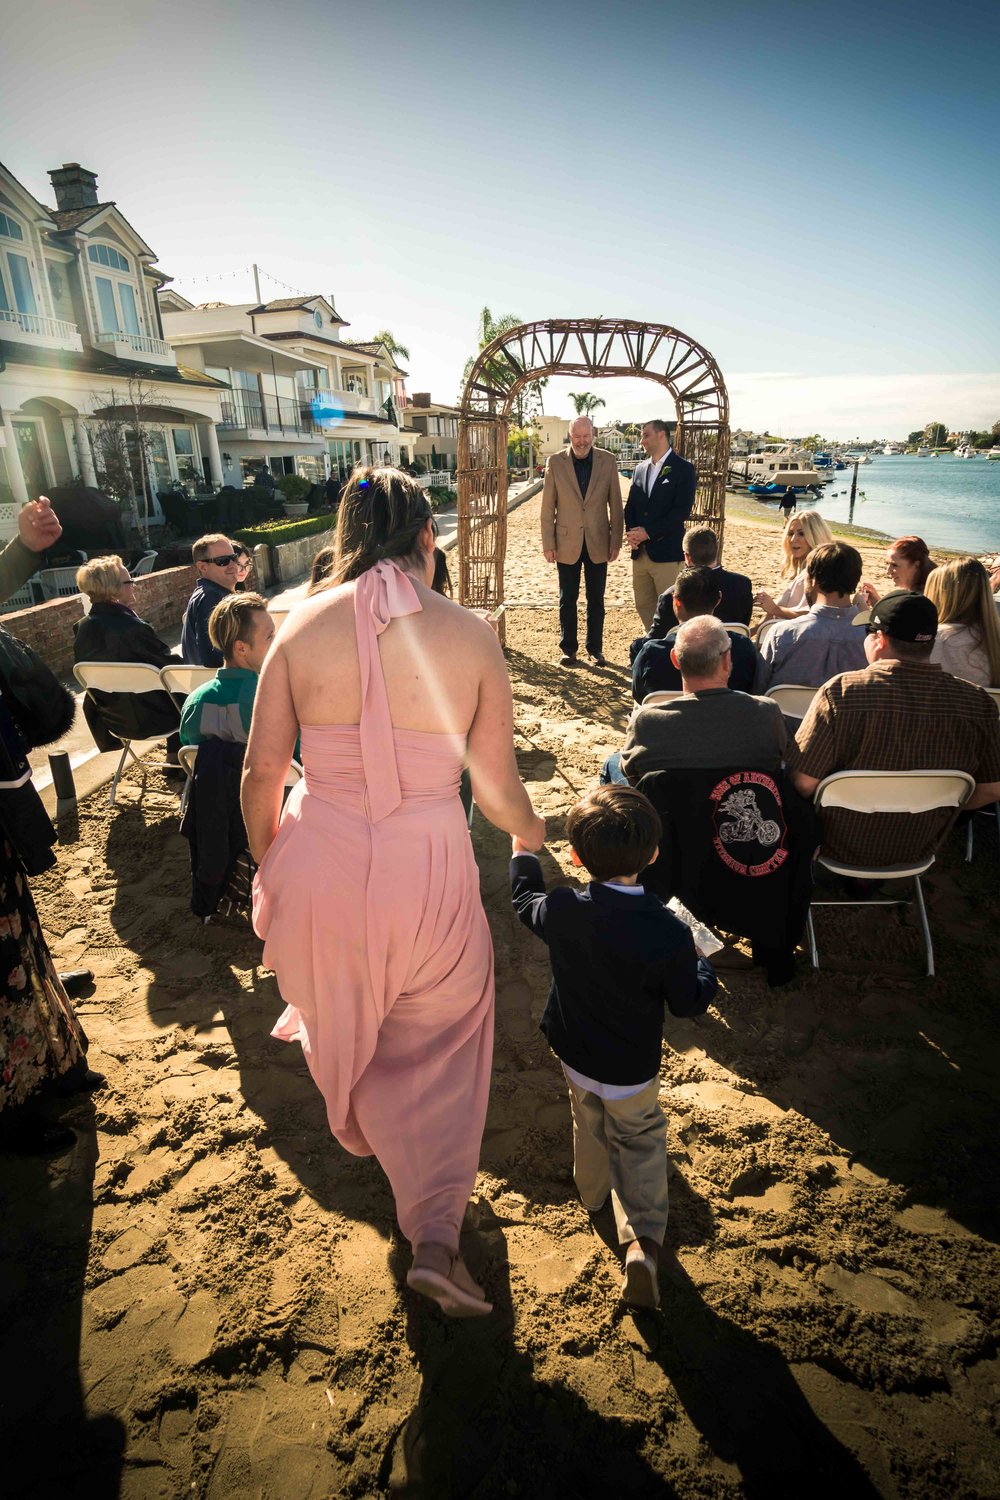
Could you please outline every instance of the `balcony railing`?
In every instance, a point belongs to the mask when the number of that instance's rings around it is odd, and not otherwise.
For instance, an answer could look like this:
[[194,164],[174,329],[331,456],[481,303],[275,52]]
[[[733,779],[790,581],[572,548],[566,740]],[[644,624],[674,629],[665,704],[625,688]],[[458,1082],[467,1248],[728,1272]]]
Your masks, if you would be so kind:
[[120,331],[97,334],[97,343],[108,345],[122,345],[136,353],[165,357],[171,354],[170,345],[164,341],[147,335]]
[[347,389],[337,388],[319,388],[310,394],[311,398],[315,398],[317,420],[322,424],[324,411],[331,413],[327,422],[336,422],[340,414],[349,415],[377,415],[378,408],[374,398]]
[[237,389],[221,399],[222,417],[219,428],[227,429],[299,435],[312,435],[316,428],[310,409],[292,398],[263,397]]
[[82,342],[77,326],[71,322],[13,310],[0,310],[0,323],[5,331],[19,333],[53,347],[82,350]]

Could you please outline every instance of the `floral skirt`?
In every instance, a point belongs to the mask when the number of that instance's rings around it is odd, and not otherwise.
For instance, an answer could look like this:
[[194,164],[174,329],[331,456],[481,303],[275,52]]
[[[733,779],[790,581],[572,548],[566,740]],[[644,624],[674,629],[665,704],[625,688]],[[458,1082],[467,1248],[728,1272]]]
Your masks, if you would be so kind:
[[54,967],[39,921],[23,866],[6,839],[0,837],[0,1110],[21,1104],[45,1081],[61,1076],[84,1059],[88,1042]]

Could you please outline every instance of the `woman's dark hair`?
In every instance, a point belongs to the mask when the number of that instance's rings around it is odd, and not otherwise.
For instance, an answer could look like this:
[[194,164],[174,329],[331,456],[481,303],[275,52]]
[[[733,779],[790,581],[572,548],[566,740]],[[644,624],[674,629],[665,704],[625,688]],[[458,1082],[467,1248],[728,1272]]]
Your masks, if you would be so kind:
[[602,786],[587,794],[570,810],[566,827],[567,836],[583,865],[595,880],[602,881],[617,876],[638,874],[649,865],[662,838],[662,824],[658,812],[646,796],[634,788],[616,785]]
[[890,545],[890,550],[897,552],[902,559],[911,564],[916,564],[918,569],[916,581],[918,591],[922,590],[928,576],[937,566],[936,562],[930,557],[927,545],[923,539],[917,536],[913,535],[895,539]]
[[336,550],[333,545],[329,545],[316,552],[311,567],[309,584],[306,591],[308,596],[316,592],[319,587],[328,579],[333,569],[336,557]]
[[434,549],[434,575],[431,586],[434,591],[450,598],[453,597],[453,587],[446,554],[437,545]]
[[356,579],[380,561],[404,562],[414,557],[420,532],[432,515],[431,506],[416,481],[395,468],[370,466],[356,469],[343,490],[337,517],[334,565],[324,584],[329,587]]

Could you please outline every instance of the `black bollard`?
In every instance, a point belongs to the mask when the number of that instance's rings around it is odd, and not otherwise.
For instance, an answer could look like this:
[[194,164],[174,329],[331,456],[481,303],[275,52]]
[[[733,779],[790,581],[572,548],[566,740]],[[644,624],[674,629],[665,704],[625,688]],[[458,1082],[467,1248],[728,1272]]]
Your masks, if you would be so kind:
[[57,751],[49,754],[48,759],[54,787],[59,804],[76,802],[76,792],[72,768],[68,751]]

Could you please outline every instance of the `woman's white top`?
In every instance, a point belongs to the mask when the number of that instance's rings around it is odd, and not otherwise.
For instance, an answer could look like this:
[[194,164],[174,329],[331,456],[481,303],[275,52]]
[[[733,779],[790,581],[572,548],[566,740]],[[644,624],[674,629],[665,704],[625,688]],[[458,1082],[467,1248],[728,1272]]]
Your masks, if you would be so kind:
[[991,687],[988,656],[970,627],[959,623],[947,623],[939,626],[930,660],[957,677],[984,687]]

